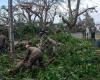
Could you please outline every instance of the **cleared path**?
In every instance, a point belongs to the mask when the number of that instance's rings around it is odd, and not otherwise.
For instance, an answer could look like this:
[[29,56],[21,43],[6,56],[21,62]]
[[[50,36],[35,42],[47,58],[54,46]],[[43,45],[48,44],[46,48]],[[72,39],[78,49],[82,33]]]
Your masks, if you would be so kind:
[[[72,33],[72,36],[78,38],[82,38],[82,34],[80,33]],[[100,33],[96,33],[96,34],[95,37],[96,35],[96,40],[100,39]],[[89,36],[90,38],[90,33]]]

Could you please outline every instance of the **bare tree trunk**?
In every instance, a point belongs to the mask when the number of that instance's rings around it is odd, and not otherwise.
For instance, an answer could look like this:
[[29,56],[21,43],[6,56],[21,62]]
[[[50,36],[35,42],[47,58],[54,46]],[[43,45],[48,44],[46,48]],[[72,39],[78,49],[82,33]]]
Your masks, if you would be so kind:
[[79,12],[80,2],[80,0],[77,0],[77,2],[75,10],[75,16],[72,12],[72,10],[71,6],[72,8],[71,4],[71,0],[68,0],[68,4],[69,14],[69,19],[67,20],[64,19],[64,17],[62,17],[63,22],[65,22],[66,23],[68,28],[69,28],[70,31],[73,31],[73,29],[76,25],[77,19],[79,15],[78,16]]
[[31,18],[32,16],[29,10],[30,9],[26,9],[26,11],[28,18],[28,23],[31,23],[32,22]]
[[71,0],[68,0],[68,4],[69,12],[69,16],[70,22],[71,22],[73,18],[71,6]]
[[41,13],[40,18],[40,27],[44,29],[44,25],[42,24],[44,24],[43,19],[43,15]]
[[37,16],[35,15],[34,19],[33,20],[33,24],[34,24]]
[[31,23],[32,22],[31,17],[31,16],[30,12],[27,12],[28,16],[28,22]]
[[73,19],[75,19],[73,23],[74,26],[76,24],[79,12],[80,2],[80,0],[77,0],[76,10],[75,14],[75,18]]
[[8,9],[9,13],[8,11],[9,17],[9,35],[10,47],[10,55],[11,53],[11,56],[14,51],[14,39],[13,26],[13,18],[12,5],[12,0],[8,0]]
[[43,10],[45,10],[44,19],[43,27],[46,28],[47,14],[48,10],[47,7],[48,9],[47,4],[47,0],[44,0],[44,5],[45,9]]
[[44,24],[44,28],[46,28],[46,24],[47,18],[47,10],[45,10],[45,15]]

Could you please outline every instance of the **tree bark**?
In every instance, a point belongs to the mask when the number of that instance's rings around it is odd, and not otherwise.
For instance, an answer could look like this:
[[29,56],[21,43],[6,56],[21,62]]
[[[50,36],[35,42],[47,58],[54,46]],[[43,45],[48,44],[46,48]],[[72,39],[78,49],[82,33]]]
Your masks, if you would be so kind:
[[8,0],[8,8],[9,20],[9,38],[10,46],[10,50],[11,56],[14,51],[14,39],[13,26],[13,18],[12,5],[12,0]]
[[68,0],[68,4],[69,12],[69,18],[70,22],[71,22],[73,18],[71,6],[71,0]]
[[80,0],[77,0],[77,3],[75,12],[75,16],[73,24],[74,27],[77,21],[79,10],[80,4]]
[[32,22],[31,18],[32,16],[29,10],[27,8],[26,10],[28,17],[28,23],[31,23]]

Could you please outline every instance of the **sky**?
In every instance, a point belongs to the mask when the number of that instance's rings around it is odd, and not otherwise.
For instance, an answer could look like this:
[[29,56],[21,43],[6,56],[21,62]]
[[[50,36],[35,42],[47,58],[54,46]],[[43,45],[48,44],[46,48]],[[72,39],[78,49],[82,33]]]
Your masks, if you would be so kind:
[[0,0],[0,6],[3,5],[7,5],[8,1],[9,0]]
[[[81,0],[81,8],[87,8],[88,5],[88,7],[97,6],[96,9],[98,12],[97,13],[95,12],[90,15],[93,17],[96,24],[100,24],[100,0]],[[0,6],[4,5],[8,5],[8,0],[0,0]],[[66,5],[64,5],[62,6],[66,8]],[[61,11],[64,11],[62,8]],[[58,20],[57,18],[56,22]]]
[[88,5],[88,7],[97,6],[96,8],[97,12],[96,14],[96,12],[92,13],[91,14],[92,18],[93,17],[96,24],[100,24],[100,0],[86,0],[83,5],[84,6]]
[[[89,14],[93,17],[96,24],[100,24],[100,0],[81,0],[81,7],[80,5],[81,9],[87,9],[85,8],[90,7],[97,6],[96,9],[98,12],[97,13],[95,12]],[[66,3],[63,4],[64,9],[67,7]],[[73,4],[73,9],[75,6],[75,4]],[[62,9],[61,9],[62,13],[64,10]]]

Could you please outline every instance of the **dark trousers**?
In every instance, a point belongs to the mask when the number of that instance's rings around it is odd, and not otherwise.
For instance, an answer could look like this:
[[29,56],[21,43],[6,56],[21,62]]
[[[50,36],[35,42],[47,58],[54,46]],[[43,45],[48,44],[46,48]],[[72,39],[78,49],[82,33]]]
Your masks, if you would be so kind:
[[0,54],[1,54],[5,51],[5,47],[4,46],[0,46]]
[[95,39],[95,32],[92,32],[91,35],[91,39]]
[[94,47],[95,44],[95,32],[92,32],[91,35],[91,40]]

